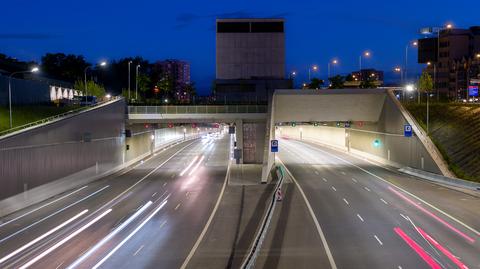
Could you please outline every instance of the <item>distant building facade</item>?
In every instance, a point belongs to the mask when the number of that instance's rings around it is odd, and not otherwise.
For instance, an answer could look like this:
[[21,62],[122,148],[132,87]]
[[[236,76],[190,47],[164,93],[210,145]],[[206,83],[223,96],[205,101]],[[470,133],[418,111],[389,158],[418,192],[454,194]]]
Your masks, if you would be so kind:
[[161,78],[170,80],[172,84],[173,94],[176,99],[182,102],[187,102],[190,100],[191,96],[185,92],[186,87],[191,84],[190,69],[190,64],[185,61],[173,59],[169,59],[165,60],[156,62],[156,69],[160,71],[161,75]]
[[480,78],[479,70],[480,68],[480,26],[475,26],[468,29],[441,29],[436,37],[423,38],[418,41],[418,63],[429,64],[425,69],[434,79],[435,89],[438,90],[438,95],[453,99],[467,98],[467,90],[472,81]]
[[283,19],[217,19],[216,24],[216,77],[214,93],[216,97],[221,99],[223,97],[230,100],[245,101],[267,101],[270,94],[276,89],[287,88],[291,88],[291,80],[285,78],[285,28]]
[[370,69],[362,69],[358,71],[355,71],[348,75],[346,80],[344,86],[348,88],[359,88],[363,80],[364,81],[368,81],[366,80],[372,81],[374,85],[378,87],[383,85],[384,81],[384,71],[368,68]]

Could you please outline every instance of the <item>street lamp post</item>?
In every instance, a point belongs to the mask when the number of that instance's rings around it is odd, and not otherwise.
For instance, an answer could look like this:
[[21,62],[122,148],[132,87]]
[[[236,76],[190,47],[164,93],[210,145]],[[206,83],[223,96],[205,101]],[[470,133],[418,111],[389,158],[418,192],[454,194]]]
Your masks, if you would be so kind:
[[128,99],[130,102],[131,96],[130,90],[131,88],[131,73],[130,75],[131,70],[130,66],[131,66],[132,61],[129,61],[128,64]]
[[369,51],[365,51],[364,53],[359,56],[359,70],[361,73],[362,67],[362,58],[364,57],[368,57],[370,56],[370,52]]
[[317,71],[318,67],[315,65],[312,66],[312,67],[308,69],[308,79],[310,83],[311,80],[311,70],[316,71]]
[[138,102],[138,78],[140,65],[138,64],[137,63],[136,70],[136,78],[135,93],[135,98]]
[[[85,102],[88,103],[88,96],[87,79],[87,71],[92,67],[88,66],[84,69],[84,79],[85,95]],[[103,61],[99,63],[99,66],[103,66],[102,67],[107,65],[108,64],[104,61]]]
[[292,87],[295,88],[295,78],[297,74],[296,71],[292,71],[290,74],[290,79],[292,79],[292,85],[293,83]]
[[34,73],[39,71],[39,67],[35,67],[30,70],[14,72],[9,75],[8,84],[8,88],[9,106],[9,125],[11,129],[13,127],[12,112],[12,98],[11,81],[13,77],[14,76],[18,74],[30,73]]
[[339,62],[337,61],[339,60],[335,59],[329,62],[328,63],[328,76],[327,80],[328,79],[330,78],[330,74],[331,64],[332,64],[333,73],[335,73],[334,70],[334,66]]
[[404,72],[404,76],[403,76],[406,81],[408,79],[407,74],[408,58],[408,50],[410,47],[411,46],[417,46],[418,44],[417,40],[412,42],[408,43],[405,48],[405,64],[403,72]]

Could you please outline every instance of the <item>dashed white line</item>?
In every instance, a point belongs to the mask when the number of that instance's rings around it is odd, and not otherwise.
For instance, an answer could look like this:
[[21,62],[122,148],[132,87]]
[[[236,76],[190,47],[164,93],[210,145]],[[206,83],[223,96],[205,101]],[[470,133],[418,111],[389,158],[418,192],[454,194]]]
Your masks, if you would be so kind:
[[335,191],[337,191],[335,187],[334,186],[330,187]]
[[315,174],[318,175],[319,175],[318,171],[314,171]]
[[357,216],[363,223],[364,221],[364,220],[358,213]]
[[174,210],[176,210],[180,207],[181,203],[177,204],[177,205]]
[[349,204],[349,203],[344,197],[343,200],[348,206]]
[[160,226],[161,229],[167,222],[166,220],[162,222]]
[[369,192],[372,191],[367,187],[365,187],[363,188]]
[[351,178],[351,180],[355,183],[359,182],[354,178]]
[[132,255],[135,256],[143,249],[144,245],[141,245],[137,251]]
[[345,175],[347,174],[343,171],[341,171],[342,176],[343,175]]
[[153,193],[151,197],[153,197],[158,193],[156,192],[154,193]]
[[388,202],[386,201],[382,198],[379,199],[383,202],[383,203],[388,205]]
[[402,269],[402,268],[399,264],[398,269]]
[[405,220],[409,221],[409,218],[404,215],[401,213],[400,214]]
[[323,178],[321,179],[325,182],[327,182],[327,179],[325,178]]
[[383,245],[382,241],[379,239],[377,235],[374,235],[374,237],[378,242],[380,245]]
[[166,181],[163,185],[164,188],[167,184],[167,183]]

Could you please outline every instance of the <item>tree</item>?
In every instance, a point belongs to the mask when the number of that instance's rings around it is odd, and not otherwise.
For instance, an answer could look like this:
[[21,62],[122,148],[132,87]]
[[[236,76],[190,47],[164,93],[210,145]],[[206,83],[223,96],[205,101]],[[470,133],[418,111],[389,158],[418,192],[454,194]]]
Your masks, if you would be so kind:
[[72,82],[83,78],[84,74],[84,69],[88,66],[90,66],[90,64],[86,62],[82,55],[75,55],[71,54],[67,55],[63,53],[47,53],[42,57],[41,70],[49,76],[56,79]]
[[138,79],[138,89],[140,93],[140,97],[147,98],[147,95],[150,89],[152,88],[151,79],[147,74],[139,74]]
[[344,77],[340,75],[336,75],[336,76],[329,78],[330,84],[330,89],[339,89],[344,88],[345,79]]
[[422,92],[426,93],[430,92],[433,88],[433,81],[429,73],[425,71],[423,71],[421,76],[419,80],[419,90]]
[[156,86],[162,91],[165,96],[170,96],[173,91],[173,82],[171,78],[167,75],[165,75],[157,82]]
[[76,80],[74,84],[74,89],[83,93],[89,96],[95,96],[100,99],[104,97],[106,93],[105,89],[102,85],[98,84],[91,80],[87,81],[87,93],[85,93],[85,84],[83,80]]
[[366,89],[371,88],[375,88],[377,87],[375,83],[373,82],[375,81],[374,78],[368,77],[366,79],[362,80],[360,84],[360,88]]
[[308,84],[308,89],[320,89],[324,82],[323,80],[316,78],[312,78],[309,85]]
[[348,74],[345,78],[345,81],[350,81],[348,82],[354,81],[354,78],[352,74]]

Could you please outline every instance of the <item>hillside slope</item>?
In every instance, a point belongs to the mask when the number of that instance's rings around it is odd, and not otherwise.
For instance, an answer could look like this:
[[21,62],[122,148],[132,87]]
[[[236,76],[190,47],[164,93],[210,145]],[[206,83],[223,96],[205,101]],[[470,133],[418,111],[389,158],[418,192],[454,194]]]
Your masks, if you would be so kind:
[[[430,105],[430,137],[442,153],[448,163],[451,170],[460,178],[480,182],[480,105],[474,105],[434,103]],[[425,130],[426,124],[426,104],[411,104],[403,104],[408,110],[422,126]]]

